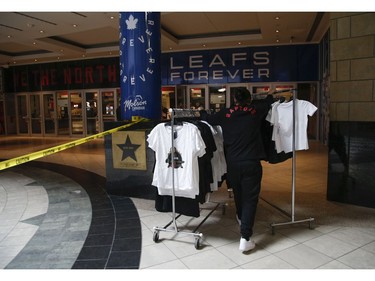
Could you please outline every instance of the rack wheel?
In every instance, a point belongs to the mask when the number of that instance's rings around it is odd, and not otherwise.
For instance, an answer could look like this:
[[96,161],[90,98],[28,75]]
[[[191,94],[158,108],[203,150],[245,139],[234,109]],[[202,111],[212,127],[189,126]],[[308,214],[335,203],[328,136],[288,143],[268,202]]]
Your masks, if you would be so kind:
[[154,242],[158,242],[159,238],[159,231],[154,231],[153,236],[153,240]]
[[198,249],[200,248],[200,238],[195,238],[195,248]]
[[222,206],[222,215],[225,215],[226,213],[226,206],[224,203]]
[[314,227],[313,226],[313,222],[311,221],[309,221],[309,229],[313,229]]

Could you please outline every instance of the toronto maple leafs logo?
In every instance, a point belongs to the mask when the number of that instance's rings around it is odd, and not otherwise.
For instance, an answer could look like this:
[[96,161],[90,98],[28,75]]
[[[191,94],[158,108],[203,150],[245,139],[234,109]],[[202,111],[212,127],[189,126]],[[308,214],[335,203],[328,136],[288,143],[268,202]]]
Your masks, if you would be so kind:
[[128,20],[126,20],[127,29],[129,30],[133,30],[137,28],[137,25],[136,27],[138,20],[136,17],[135,19],[133,15],[130,15]]
[[172,167],[176,169],[179,168],[183,168],[182,164],[185,162],[182,159],[181,153],[174,147],[173,160],[172,162],[172,148],[171,148],[167,158],[165,161],[167,164],[168,162],[168,168],[174,166]]

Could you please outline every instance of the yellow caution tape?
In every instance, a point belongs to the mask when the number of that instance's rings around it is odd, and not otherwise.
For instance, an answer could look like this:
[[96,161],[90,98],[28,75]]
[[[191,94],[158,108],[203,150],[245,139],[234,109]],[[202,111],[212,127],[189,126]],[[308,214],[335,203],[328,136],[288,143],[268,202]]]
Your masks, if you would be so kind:
[[0,163],[0,170],[2,170],[15,166],[31,161],[65,150],[79,145],[105,136],[126,128],[143,121],[149,121],[145,118],[141,118],[136,121],[131,123],[114,128],[97,134],[77,140],[60,145],[39,151],[28,154],[1,162]]

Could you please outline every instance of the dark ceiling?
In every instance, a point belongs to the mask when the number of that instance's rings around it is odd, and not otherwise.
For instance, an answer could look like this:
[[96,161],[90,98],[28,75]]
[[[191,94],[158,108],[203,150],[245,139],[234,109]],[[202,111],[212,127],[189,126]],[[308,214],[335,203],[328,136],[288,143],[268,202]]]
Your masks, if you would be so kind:
[[[99,57],[118,56],[119,21],[119,12],[0,12],[0,66],[5,67],[15,65]],[[283,44],[289,44],[318,43],[329,28],[329,13],[317,12],[161,12],[161,42],[162,52],[184,51],[189,50],[227,48],[243,46],[261,46]]]

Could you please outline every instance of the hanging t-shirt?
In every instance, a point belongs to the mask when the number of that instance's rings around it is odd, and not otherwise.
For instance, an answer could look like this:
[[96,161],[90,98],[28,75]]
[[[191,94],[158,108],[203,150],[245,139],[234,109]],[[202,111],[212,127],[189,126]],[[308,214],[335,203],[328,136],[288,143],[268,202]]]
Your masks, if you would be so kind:
[[[172,190],[174,187],[175,196],[191,198],[195,198],[199,193],[199,178],[198,157],[205,155],[205,144],[197,127],[191,123],[183,122],[183,125],[174,125],[174,157],[173,162],[171,158],[172,140],[172,126],[167,126],[163,123],[158,124],[149,134],[147,140],[150,148],[155,151],[155,157],[156,159],[154,171],[152,185],[157,187],[159,195],[174,195]],[[174,185],[172,181],[172,170],[174,166],[173,177]]]
[[213,181],[210,186],[211,187],[211,191],[217,191],[219,187],[221,182],[223,181],[223,177],[226,173],[227,172],[227,168],[224,151],[223,136],[222,128],[218,125],[214,126],[211,125],[205,121],[201,121],[209,126],[213,135],[216,146],[216,151],[214,151],[212,160],[211,160],[213,172]]
[[[306,150],[309,148],[308,143],[307,129],[308,123],[308,116],[312,116],[318,108],[310,102],[303,100],[296,99],[289,102],[279,103],[280,102],[274,103],[270,111],[272,116],[267,118],[274,127],[272,138],[275,142],[275,146],[278,153],[283,151],[286,153],[293,151],[293,121],[295,122],[295,150]],[[295,116],[293,120],[293,103],[295,103]]]
[[283,162],[293,157],[293,153],[291,152],[286,153],[283,151],[277,152],[276,146],[280,147],[279,138],[275,138],[275,132],[273,124],[277,121],[277,109],[278,105],[282,102],[278,101],[273,103],[271,108],[268,113],[262,125],[262,131],[264,144],[267,156],[265,160],[271,164],[275,164]]

